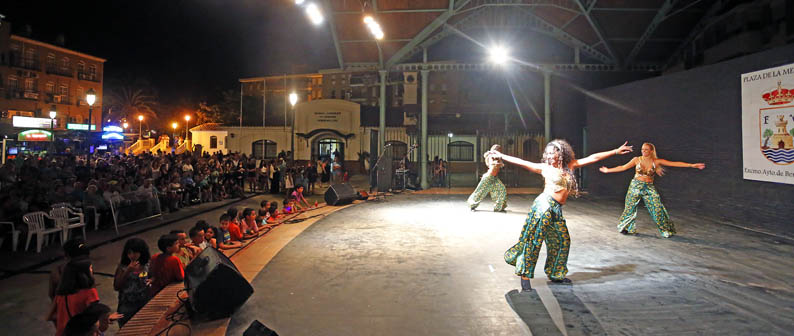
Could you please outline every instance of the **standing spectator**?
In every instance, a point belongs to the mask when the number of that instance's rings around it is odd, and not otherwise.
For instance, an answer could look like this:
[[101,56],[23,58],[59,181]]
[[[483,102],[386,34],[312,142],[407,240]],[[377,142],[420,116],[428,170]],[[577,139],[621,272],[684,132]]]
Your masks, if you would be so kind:
[[179,251],[179,237],[170,234],[161,236],[158,242],[158,247],[162,252],[152,257],[150,269],[150,273],[151,282],[150,293],[152,297],[157,293],[168,285],[174,282],[184,281],[184,267],[181,261],[176,255]]
[[66,241],[63,245],[65,255],[66,263],[60,265],[50,273],[49,290],[49,296],[52,301],[55,297],[57,289],[64,270],[68,263],[75,259],[82,258],[88,258],[90,253],[88,248],[83,239],[79,237]]
[[71,318],[86,309],[90,304],[99,300],[98,293],[94,286],[95,282],[93,276],[93,271],[91,262],[88,256],[72,259],[65,267],[59,284],[47,319],[54,322],[56,326],[56,336],[63,335],[65,327]]
[[149,269],[150,253],[149,248],[145,241],[139,238],[131,238],[125,244],[122,252],[120,264],[117,266],[113,285],[115,290],[119,292],[117,311],[125,316],[117,321],[120,328],[139,311],[150,300],[149,285]]
[[330,183],[330,170],[331,168],[327,159],[326,159],[322,161],[321,186],[322,187],[324,187],[326,183]]
[[315,184],[317,181],[318,175],[316,167],[313,165],[311,160],[307,163],[306,172],[305,170],[306,174],[307,185],[306,187],[308,192],[313,195],[314,193],[315,188]]
[[272,160],[269,166],[270,192],[272,194],[279,194],[280,176],[280,172],[276,165],[275,160]]
[[268,184],[269,178],[269,171],[268,166],[265,159],[263,158],[260,162],[260,164],[258,170],[258,182],[263,193],[267,192],[269,188]]

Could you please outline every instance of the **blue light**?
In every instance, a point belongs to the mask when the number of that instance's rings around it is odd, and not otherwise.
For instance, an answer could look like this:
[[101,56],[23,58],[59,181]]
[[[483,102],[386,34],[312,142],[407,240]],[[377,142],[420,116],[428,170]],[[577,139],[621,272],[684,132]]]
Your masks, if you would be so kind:
[[109,132],[102,135],[101,138],[107,140],[123,140],[124,138],[125,137],[121,134],[113,132]]

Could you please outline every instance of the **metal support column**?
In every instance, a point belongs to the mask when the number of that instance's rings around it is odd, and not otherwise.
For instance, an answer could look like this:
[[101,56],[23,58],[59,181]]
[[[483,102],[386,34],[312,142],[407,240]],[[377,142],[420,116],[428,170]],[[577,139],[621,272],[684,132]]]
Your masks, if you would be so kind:
[[552,140],[551,135],[551,120],[550,97],[550,72],[544,72],[544,109],[545,137],[545,141],[548,142]]
[[[386,115],[386,79],[387,71],[381,69],[379,72],[380,77],[380,81],[379,118],[378,150],[382,152],[385,144],[385,137]],[[378,153],[379,156],[384,153]]]
[[421,128],[420,161],[420,169],[421,185],[422,189],[429,189],[429,183],[427,177],[428,143],[427,139],[428,131],[428,90],[429,70],[421,70],[422,87],[421,108]]

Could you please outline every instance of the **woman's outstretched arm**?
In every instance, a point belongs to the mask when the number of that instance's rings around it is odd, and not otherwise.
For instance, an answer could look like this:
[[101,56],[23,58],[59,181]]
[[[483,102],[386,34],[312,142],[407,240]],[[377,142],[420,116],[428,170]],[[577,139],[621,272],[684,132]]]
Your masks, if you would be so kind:
[[541,173],[543,166],[544,165],[540,163],[536,163],[528,161],[515,157],[504,154],[496,151],[492,151],[491,157],[495,159],[501,158],[504,161],[510,163],[515,164],[535,173]]
[[692,168],[696,168],[701,170],[705,168],[705,163],[690,163],[682,162],[670,161],[662,159],[657,159],[656,162],[657,164],[665,166],[675,167]]
[[637,157],[635,157],[630,160],[630,161],[623,165],[610,168],[603,166],[599,168],[599,171],[603,173],[611,173],[622,172],[627,170],[635,166],[637,161]]
[[609,151],[601,152],[592,154],[584,158],[576,160],[572,163],[572,169],[580,167],[591,164],[604,159],[613,155],[620,154],[624,154],[632,152],[632,146],[627,145],[628,142],[626,142],[616,149]]

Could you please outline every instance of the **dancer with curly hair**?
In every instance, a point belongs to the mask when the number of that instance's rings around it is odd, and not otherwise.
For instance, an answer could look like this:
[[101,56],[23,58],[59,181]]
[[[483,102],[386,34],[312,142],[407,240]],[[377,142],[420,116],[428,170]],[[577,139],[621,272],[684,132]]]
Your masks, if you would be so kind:
[[526,219],[518,242],[504,253],[506,263],[515,266],[515,274],[521,277],[522,291],[531,291],[530,280],[533,276],[541,245],[546,242],[547,257],[544,270],[550,280],[554,283],[570,284],[571,280],[565,277],[568,271],[567,262],[570,245],[570,237],[562,211],[562,207],[570,194],[578,196],[578,187],[573,170],[580,167],[591,164],[617,154],[625,154],[632,151],[632,147],[625,143],[616,149],[593,154],[585,158],[577,159],[571,146],[564,140],[557,139],[550,142],[546,145],[541,163],[531,162],[497,152],[492,152],[491,156],[522,167],[532,172],[540,174],[544,177],[544,191],[536,198]]
[[499,172],[504,163],[499,159],[494,158],[491,153],[501,151],[501,146],[495,143],[488,152],[484,153],[485,163],[489,170],[484,174],[475,190],[470,196],[467,201],[471,211],[474,211],[485,196],[489,194],[494,204],[494,212],[503,212],[507,205],[507,194],[505,186],[498,177]]
[[635,166],[635,174],[629,186],[625,200],[625,206],[617,227],[619,232],[625,234],[636,234],[636,226],[637,206],[642,198],[662,237],[668,238],[677,233],[666,209],[662,203],[660,196],[654,185],[654,175],[662,176],[664,172],[663,166],[677,167],[696,168],[701,170],[705,168],[705,163],[674,162],[658,158],[654,144],[645,142],[642,146],[641,152],[642,156],[635,157],[624,165],[611,168],[603,167],[599,169],[602,173],[608,173],[623,172]]

